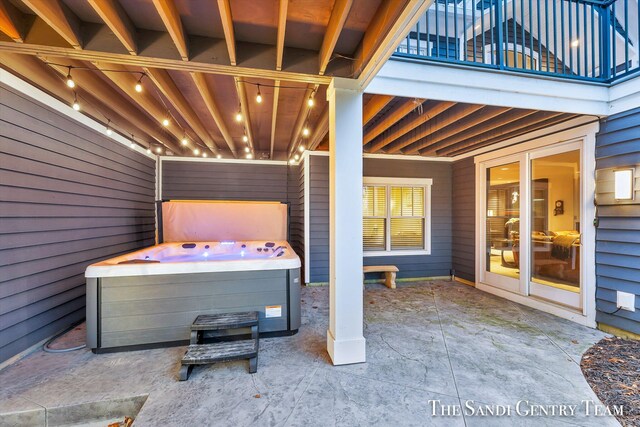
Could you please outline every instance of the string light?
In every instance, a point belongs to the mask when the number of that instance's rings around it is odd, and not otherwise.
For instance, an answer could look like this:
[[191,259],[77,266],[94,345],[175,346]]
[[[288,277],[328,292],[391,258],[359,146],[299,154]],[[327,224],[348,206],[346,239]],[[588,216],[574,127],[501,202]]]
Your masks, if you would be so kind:
[[105,133],[110,136],[112,135],[112,130],[110,126],[110,121],[109,118],[106,126],[106,128]]
[[313,96],[313,91],[309,96],[307,101],[307,105],[310,107],[313,107],[315,103]]
[[200,150],[197,148],[196,147],[193,151],[193,154],[197,156],[198,155],[200,154]]
[[149,148],[147,148],[146,152],[149,154],[151,154],[151,149]]
[[245,152],[248,153],[250,152],[250,148],[248,147],[249,146],[245,147]]
[[246,155],[247,160],[248,159],[252,159],[253,157],[254,156],[250,153]]
[[79,111],[80,109],[80,105],[77,100],[77,95],[74,91],[74,100],[72,106],[72,107],[75,111]]
[[207,153],[203,153],[202,156],[203,158],[207,158],[208,157]]
[[302,131],[302,135],[306,137],[307,136],[309,136],[310,132],[309,128],[306,126],[305,126]]
[[237,122],[241,122],[243,118],[241,111],[240,110],[236,113],[235,118],[235,119]]
[[66,79],[66,83],[69,88],[73,88],[76,86],[74,81],[71,75],[71,66],[69,66],[68,69],[68,73]]
[[257,91],[256,102],[258,103],[262,103],[263,98],[260,91],[260,85],[257,85]]
[[161,147],[157,147],[156,150],[156,151],[158,154],[162,153],[162,149]]
[[217,159],[221,159],[222,157],[222,155],[221,154],[217,154],[216,158],[217,156]]
[[289,164],[293,165],[295,162],[295,160],[294,159],[290,159],[289,162]]
[[143,87],[141,83],[142,79],[144,76],[144,74],[142,74],[139,79],[135,85],[135,91],[139,93],[140,93],[143,91]]
[[185,146],[188,144],[188,141],[185,135],[181,141],[182,145]]
[[296,155],[295,153],[294,158],[296,161],[299,159],[299,155],[297,154]]
[[247,135],[245,133],[242,138],[243,142],[245,142],[245,143],[249,141],[247,140],[249,140]]
[[162,122],[163,126],[168,127],[170,123],[169,119],[168,118],[164,118]]
[[304,144],[303,146],[302,144],[299,148],[300,153],[301,152],[304,152],[305,148]]
[[132,141],[130,144],[130,148],[133,149],[135,149],[136,145],[135,142]]

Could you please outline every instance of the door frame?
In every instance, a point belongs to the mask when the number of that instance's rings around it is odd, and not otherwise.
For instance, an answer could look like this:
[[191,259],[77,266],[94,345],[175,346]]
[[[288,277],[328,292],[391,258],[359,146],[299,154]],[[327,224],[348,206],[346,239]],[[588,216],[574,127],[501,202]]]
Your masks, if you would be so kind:
[[[599,121],[529,140],[522,143],[477,156],[474,159],[476,166],[476,252],[475,256],[476,276],[476,288],[530,307],[541,310],[578,323],[596,328],[595,315],[595,297],[596,287],[595,264],[595,227],[593,221],[595,216],[595,136],[599,129]],[[582,275],[582,309],[574,309],[528,295],[530,275],[529,268],[529,251],[521,251],[520,280],[520,286],[516,292],[508,290],[483,282],[484,270],[485,245],[484,226],[485,180],[483,163],[496,159],[516,155],[523,156],[529,162],[529,152],[539,149],[571,144],[576,142],[582,143],[581,157],[582,165],[581,189],[582,197],[581,209]],[[530,234],[521,230],[529,230],[530,212],[523,212],[521,207],[520,233],[522,246],[529,248]],[[526,184],[520,187],[527,193],[521,195],[521,200],[525,197],[529,198],[529,180],[530,168],[521,166],[521,182]]]

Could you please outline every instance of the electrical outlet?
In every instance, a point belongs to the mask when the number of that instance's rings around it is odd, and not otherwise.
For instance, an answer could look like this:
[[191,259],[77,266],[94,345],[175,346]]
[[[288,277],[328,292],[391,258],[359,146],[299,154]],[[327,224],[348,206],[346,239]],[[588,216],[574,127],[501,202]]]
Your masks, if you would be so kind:
[[636,296],[633,294],[625,292],[617,291],[617,307],[622,308],[620,309],[631,311],[635,311],[635,300]]

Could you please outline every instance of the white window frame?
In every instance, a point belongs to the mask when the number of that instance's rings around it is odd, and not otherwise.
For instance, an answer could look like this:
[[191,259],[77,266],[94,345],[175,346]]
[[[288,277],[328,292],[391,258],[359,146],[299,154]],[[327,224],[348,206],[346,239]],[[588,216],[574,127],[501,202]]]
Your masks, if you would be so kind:
[[[386,207],[387,207],[385,240],[386,250],[363,251],[363,257],[386,256],[431,255],[431,187],[434,181],[430,178],[401,178],[379,177],[363,177],[363,185],[368,186],[383,186],[387,187],[386,196]],[[404,250],[400,249],[392,250],[390,246],[391,239],[390,232],[390,219],[392,218],[390,210],[390,186],[399,186],[420,187],[424,187],[424,213],[425,217],[424,224],[424,249],[412,250]]]

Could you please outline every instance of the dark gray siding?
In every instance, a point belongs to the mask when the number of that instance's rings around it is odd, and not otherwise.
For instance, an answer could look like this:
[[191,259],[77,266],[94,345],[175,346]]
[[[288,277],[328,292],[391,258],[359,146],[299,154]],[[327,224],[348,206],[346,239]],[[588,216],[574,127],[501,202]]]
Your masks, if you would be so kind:
[[[380,257],[364,257],[364,265],[394,264],[400,269],[399,278],[442,276],[450,275],[452,242],[451,230],[452,226],[451,182],[451,164],[444,162],[431,162],[364,158],[364,176],[419,178],[433,178],[431,206],[432,220],[432,230],[431,255]],[[328,282],[329,272],[329,160],[328,156],[310,155],[310,162],[310,247],[310,282]]]
[[85,294],[84,270],[88,265],[97,261],[154,244],[155,234],[154,204],[155,184],[155,162],[66,117],[10,88],[0,85],[0,362],[84,318]]
[[287,202],[287,166],[279,164],[274,165],[262,164],[176,161],[162,161],[162,200],[191,200],[197,199],[206,200],[243,200]]
[[[596,265],[597,287],[596,295],[597,321],[635,333],[640,335],[640,266],[640,108],[626,112],[601,120],[601,128],[596,140],[596,199],[598,206],[599,225],[596,236]],[[635,168],[635,198],[631,201],[615,201],[614,196],[613,171],[617,168]],[[621,310],[613,314],[607,314],[616,311],[616,294],[617,290],[636,294],[636,312]]]
[[290,204],[290,243],[295,252],[300,258],[304,270],[304,178],[304,162],[296,166],[290,166],[288,169],[288,200]]
[[452,164],[452,202],[453,206],[452,213],[453,217],[452,234],[455,244],[452,253],[452,263],[457,276],[463,279],[475,282],[475,176],[475,161],[471,157]]

